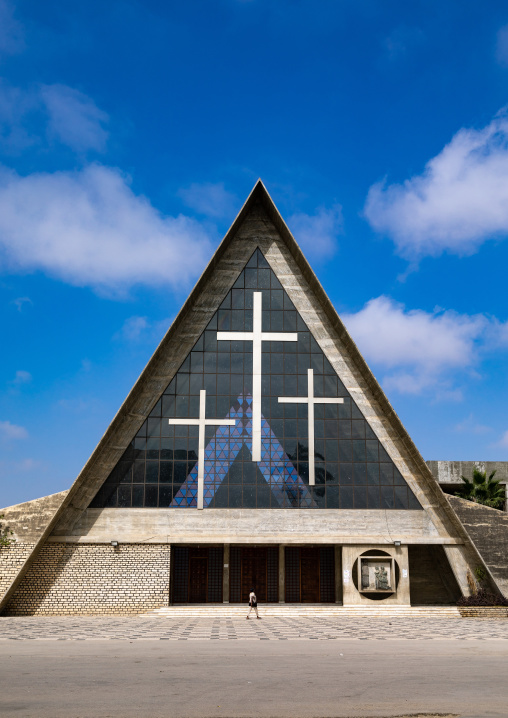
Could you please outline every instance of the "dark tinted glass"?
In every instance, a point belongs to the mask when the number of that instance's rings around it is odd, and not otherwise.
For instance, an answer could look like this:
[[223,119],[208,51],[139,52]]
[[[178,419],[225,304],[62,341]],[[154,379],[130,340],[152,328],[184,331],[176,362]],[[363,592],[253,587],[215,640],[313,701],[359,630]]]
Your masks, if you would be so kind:
[[[220,423],[206,428],[204,508],[272,508],[413,509],[421,507],[330,364],[260,251],[256,250],[216,313],[91,505],[97,507],[155,507],[188,508],[197,506],[198,437],[199,391],[206,389],[206,417]],[[244,337],[234,341],[217,340],[217,331],[251,332],[253,325],[253,294],[262,292],[262,332],[297,333],[299,341],[265,340],[262,345],[262,460],[256,464],[251,459],[252,387],[252,341]],[[316,403],[315,408],[314,435],[315,487],[309,486],[310,465],[307,403],[279,403],[279,397],[307,398],[309,369],[313,369],[314,397],[343,399],[342,403]],[[170,424],[171,419],[189,419],[189,424]],[[235,419],[235,426],[219,425],[226,419]]]

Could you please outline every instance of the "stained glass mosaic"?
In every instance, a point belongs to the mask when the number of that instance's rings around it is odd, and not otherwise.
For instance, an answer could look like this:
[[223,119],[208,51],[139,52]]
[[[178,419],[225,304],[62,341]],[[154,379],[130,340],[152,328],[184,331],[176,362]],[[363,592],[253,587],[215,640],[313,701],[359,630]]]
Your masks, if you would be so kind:
[[[241,508],[418,509],[422,508],[331,366],[259,249],[252,256],[196,344],[93,501],[91,507],[139,507],[202,508]],[[200,457],[200,434],[203,448]]]

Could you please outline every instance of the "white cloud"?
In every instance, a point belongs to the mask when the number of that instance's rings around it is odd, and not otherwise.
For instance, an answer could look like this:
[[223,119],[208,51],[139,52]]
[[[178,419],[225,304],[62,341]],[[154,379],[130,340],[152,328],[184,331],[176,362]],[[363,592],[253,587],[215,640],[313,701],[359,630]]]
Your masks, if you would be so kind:
[[5,170],[0,173],[0,266],[9,271],[42,271],[53,277],[78,286],[88,286],[103,292],[122,293],[136,283],[177,288],[185,286],[201,272],[212,251],[212,245],[199,223],[182,215],[175,217],[164,216],[153,207],[147,198],[133,194],[128,178],[116,169],[94,164],[75,172],[38,173],[23,177]]
[[19,297],[14,300],[13,299],[11,303],[15,305],[17,309],[20,314],[23,310],[24,305],[33,305],[33,304],[32,300],[28,297]]
[[402,255],[413,260],[425,255],[437,256],[445,251],[461,255],[472,253],[489,238],[508,236],[508,115],[503,111],[496,116],[489,125],[480,130],[461,129],[435,158],[428,162],[423,173],[400,184],[377,183],[370,188],[365,207],[365,215],[374,229],[391,237]]
[[108,115],[97,107],[93,100],[84,94],[70,87],[58,83],[53,85],[42,85],[40,92],[49,116],[49,133],[55,136],[64,144],[79,152],[91,149],[101,152],[105,149],[108,134],[103,126],[108,120]]
[[169,317],[158,321],[150,321],[147,317],[137,316],[133,316],[126,319],[120,331],[115,334],[113,338],[118,340],[135,343],[142,341],[160,341],[170,326],[172,321]]
[[11,3],[6,0],[0,0],[0,53],[13,54],[22,50],[24,46],[23,37],[23,33],[21,25],[16,21],[13,15],[13,8]]
[[96,106],[93,100],[78,90],[62,84],[35,86],[23,88],[13,86],[0,79],[0,140],[4,149],[11,152],[18,152],[30,146],[43,144],[48,140],[52,142],[56,139],[77,152],[84,152],[90,150],[101,152],[105,150],[108,134],[104,127],[108,120],[108,115]]
[[43,464],[39,460],[35,460],[29,457],[13,463],[14,469],[19,472],[23,472],[30,471],[41,466]]
[[56,403],[57,407],[65,412],[68,412],[74,414],[89,414],[98,407],[100,406],[100,399],[88,396],[84,399],[77,397],[60,399]]
[[338,248],[337,236],[343,232],[343,224],[342,209],[340,205],[334,205],[330,210],[322,207],[313,215],[302,213],[296,213],[288,218],[288,225],[303,252],[311,258],[318,260],[328,258],[334,255]]
[[11,383],[18,386],[32,382],[32,375],[27,371],[21,370],[17,370],[14,378]]
[[462,421],[458,423],[453,429],[458,433],[470,434],[477,435],[482,435],[488,433],[492,431],[492,427],[485,425],[476,422],[472,413]]
[[389,60],[394,61],[402,59],[409,50],[422,43],[424,39],[424,34],[419,28],[402,25],[393,30],[383,41],[384,50]]
[[121,330],[117,336],[128,341],[137,341],[149,325],[147,317],[133,316],[126,320]]
[[501,65],[508,66],[508,24],[499,29],[497,36],[496,53],[496,57],[498,61]]
[[193,183],[187,188],[182,189],[178,192],[179,196],[183,199],[186,205],[198,213],[207,217],[216,218],[229,218],[232,222],[239,208],[236,196],[225,189],[224,183]]
[[28,437],[28,431],[24,427],[17,425],[13,424],[9,421],[0,421],[0,438],[7,440],[13,440],[24,439]]
[[18,152],[34,144],[39,140],[25,126],[25,122],[31,113],[39,110],[39,99],[36,92],[32,90],[23,90],[8,84],[0,78],[0,140],[2,147],[5,151]]
[[431,389],[433,398],[460,399],[460,392],[453,385],[458,373],[472,371],[478,360],[479,346],[489,326],[489,320],[481,315],[471,316],[458,314],[452,311],[430,313],[420,310],[405,310],[404,306],[384,296],[370,300],[358,313],[343,315],[343,319],[353,339],[369,361],[382,370],[384,388],[408,394],[419,394]]
[[503,433],[503,434],[500,440],[497,444],[497,446],[504,447],[508,448],[508,430]]

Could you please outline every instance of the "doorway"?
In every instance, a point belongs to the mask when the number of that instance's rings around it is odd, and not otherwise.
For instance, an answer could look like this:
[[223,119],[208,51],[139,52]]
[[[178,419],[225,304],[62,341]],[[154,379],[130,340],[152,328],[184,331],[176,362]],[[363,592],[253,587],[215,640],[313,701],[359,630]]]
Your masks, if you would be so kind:
[[230,550],[230,603],[247,603],[251,589],[255,590],[258,601],[265,603],[278,602],[278,546],[246,547],[232,546]]
[[326,546],[314,547],[285,547],[285,603],[335,603],[335,553],[334,546]]
[[205,547],[173,546],[171,554],[172,571],[171,592],[173,603],[199,603],[222,602],[223,569],[223,547]]

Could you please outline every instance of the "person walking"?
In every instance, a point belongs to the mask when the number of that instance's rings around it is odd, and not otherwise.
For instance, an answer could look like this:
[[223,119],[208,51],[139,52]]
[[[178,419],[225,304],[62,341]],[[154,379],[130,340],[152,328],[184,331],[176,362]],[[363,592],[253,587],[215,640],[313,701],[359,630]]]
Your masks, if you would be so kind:
[[249,611],[247,616],[247,620],[249,620],[250,612],[251,614],[252,609],[254,609],[256,616],[257,619],[261,619],[258,613],[257,602],[257,598],[254,589],[252,588],[249,595]]

